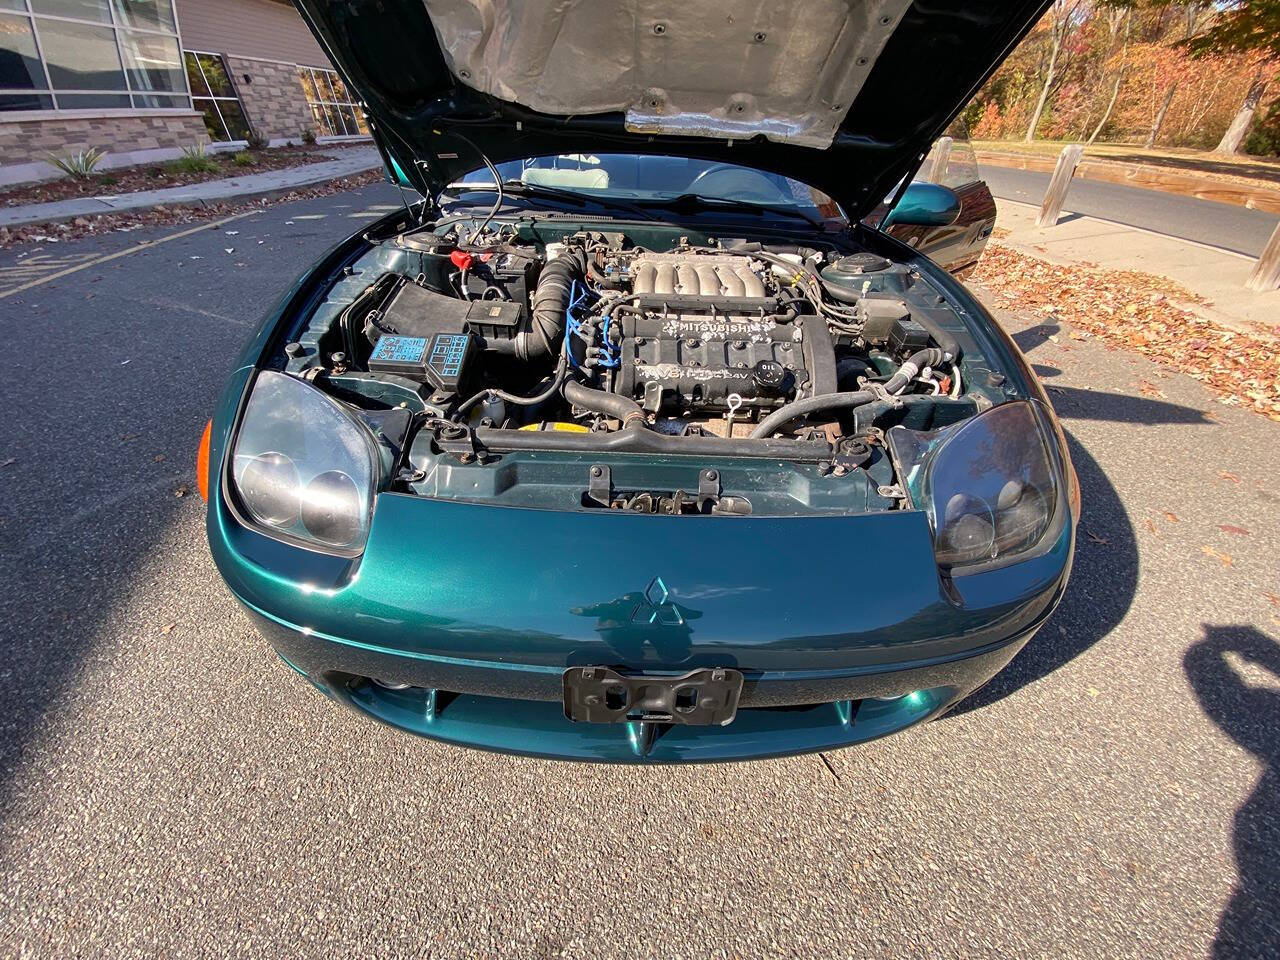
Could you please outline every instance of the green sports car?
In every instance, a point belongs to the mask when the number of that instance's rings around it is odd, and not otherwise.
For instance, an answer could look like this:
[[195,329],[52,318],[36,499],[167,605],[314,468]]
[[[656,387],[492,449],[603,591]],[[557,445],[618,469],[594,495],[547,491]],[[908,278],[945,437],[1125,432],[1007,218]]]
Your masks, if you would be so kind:
[[405,206],[337,245],[294,284],[247,345],[207,431],[200,458],[212,553],[226,584],[285,663],[330,697],[401,730],[457,744],[550,757],[602,761],[692,762],[773,756],[856,744],[940,715],[993,677],[1045,623],[1067,584],[1080,499],[1062,433],[1046,396],[1015,345],[946,267],[971,266],[994,216],[990,201],[913,179],[931,145],[1047,4],[826,0],[780,4],[567,3],[500,0],[299,0],[300,9],[362,106]]

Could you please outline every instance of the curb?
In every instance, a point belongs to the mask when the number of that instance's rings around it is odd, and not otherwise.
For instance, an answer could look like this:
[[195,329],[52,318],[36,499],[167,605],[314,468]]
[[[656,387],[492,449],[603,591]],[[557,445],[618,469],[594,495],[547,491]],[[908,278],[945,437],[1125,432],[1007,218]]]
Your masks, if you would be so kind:
[[[1280,189],[1240,184],[1191,173],[1177,173],[1146,164],[1086,157],[1076,167],[1075,177],[1125,185],[1245,207],[1272,213],[1280,213]],[[977,163],[1039,172],[1052,173],[1058,158],[984,151],[976,151]]]
[[[365,173],[379,168],[381,164],[373,163],[367,166],[339,173],[329,173],[305,178],[289,184],[236,191],[216,196],[180,195],[158,201],[128,202],[129,194],[119,195],[119,205],[104,205],[100,208],[60,212],[33,212],[37,207],[77,201],[55,201],[47,205],[33,205],[29,207],[0,208],[0,229],[13,229],[32,225],[64,223],[81,218],[140,212],[161,208],[206,207],[216,204],[258,199],[268,199],[285,195],[297,190]],[[12,217],[6,216],[11,210]]]

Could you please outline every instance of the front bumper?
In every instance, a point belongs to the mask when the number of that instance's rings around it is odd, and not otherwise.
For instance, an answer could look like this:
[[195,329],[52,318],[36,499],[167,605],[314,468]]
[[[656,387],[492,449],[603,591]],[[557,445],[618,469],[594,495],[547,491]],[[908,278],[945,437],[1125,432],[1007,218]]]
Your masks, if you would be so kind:
[[[960,656],[936,661],[840,671],[748,671],[737,716],[727,727],[626,723],[576,724],[565,717],[561,701],[561,669],[517,664],[487,665],[380,650],[295,628],[246,605],[251,619],[288,665],[329,696],[366,715],[404,731],[455,745],[554,759],[606,762],[715,762],[766,758],[847,747],[888,735],[941,714],[988,681],[1028,642],[1035,630]],[[408,684],[396,690],[382,684]]]

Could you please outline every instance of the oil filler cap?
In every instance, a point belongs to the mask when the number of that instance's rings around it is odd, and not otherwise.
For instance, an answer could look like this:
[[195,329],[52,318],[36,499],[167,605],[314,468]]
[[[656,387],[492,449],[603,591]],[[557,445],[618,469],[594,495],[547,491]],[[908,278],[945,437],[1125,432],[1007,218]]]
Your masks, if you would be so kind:
[[780,363],[774,360],[765,359],[759,361],[755,366],[752,372],[752,380],[757,389],[759,395],[772,396],[781,395],[787,391],[791,373]]

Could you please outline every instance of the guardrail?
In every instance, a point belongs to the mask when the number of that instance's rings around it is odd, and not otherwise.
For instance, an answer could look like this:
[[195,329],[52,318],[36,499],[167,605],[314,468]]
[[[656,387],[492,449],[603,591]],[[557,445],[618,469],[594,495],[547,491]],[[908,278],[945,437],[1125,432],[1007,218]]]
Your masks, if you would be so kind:
[[[1058,221],[1072,180],[1083,158],[1084,148],[1079,143],[1065,146],[1059,156],[1036,219],[1036,226],[1042,228],[1054,226]],[[1277,225],[1245,285],[1248,289],[1258,292],[1266,292],[1280,289],[1280,225]],[[950,146],[949,142],[947,151],[939,150],[939,156],[944,160]]]

